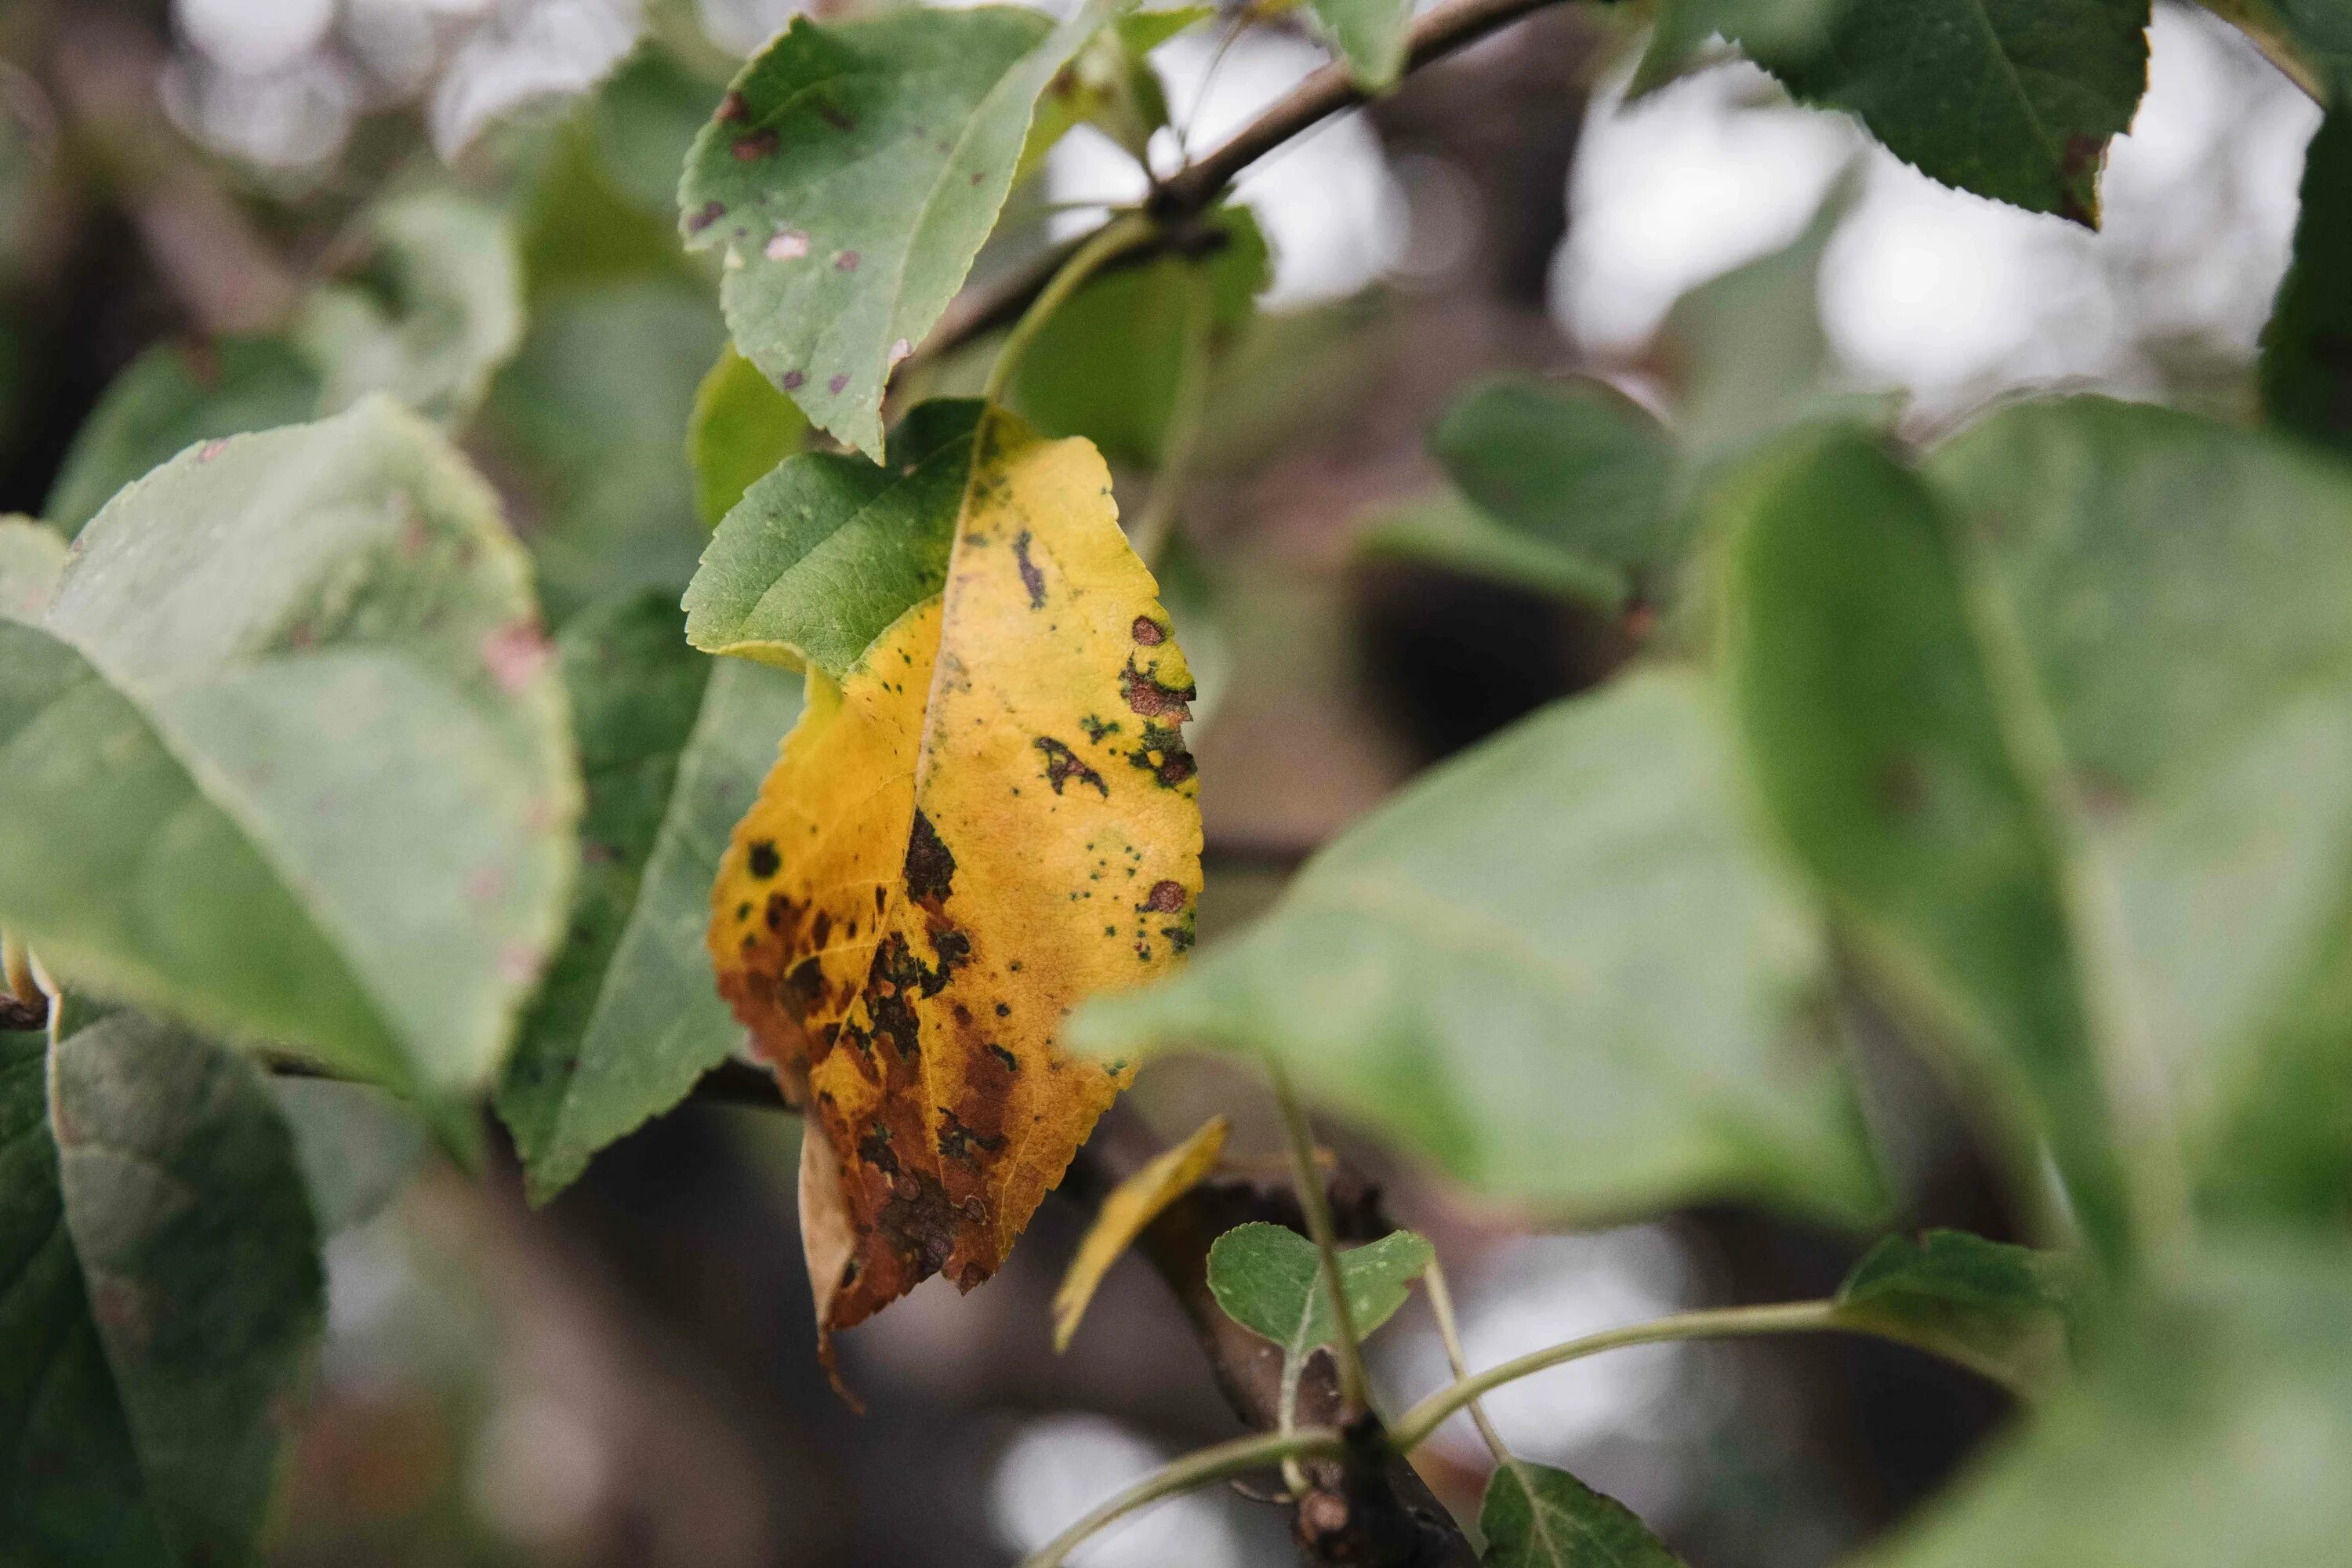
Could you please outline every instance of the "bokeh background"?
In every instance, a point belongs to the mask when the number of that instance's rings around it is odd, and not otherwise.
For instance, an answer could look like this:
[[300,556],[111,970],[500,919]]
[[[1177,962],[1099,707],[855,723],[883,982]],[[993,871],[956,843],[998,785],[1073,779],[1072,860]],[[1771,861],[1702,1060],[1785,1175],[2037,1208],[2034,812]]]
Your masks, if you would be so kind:
[[[1602,675],[1630,651],[1623,626],[1498,584],[1365,552],[1362,529],[1439,489],[1423,436],[1460,391],[1500,370],[1596,373],[1676,418],[1686,438],[1728,445],[1831,400],[1863,402],[1923,439],[2021,390],[2093,386],[2231,417],[2250,411],[2253,343],[2285,263],[2302,152],[2318,111],[2231,31],[2187,6],[2158,5],[2149,95],[2111,158],[2100,234],[1942,189],[1732,59],[1627,105],[1639,8],[1583,4],[1541,14],[1291,145],[1242,181],[1277,258],[1262,314],[1223,345],[1172,589],[1208,685],[1198,741],[1210,849],[1204,936],[1244,923],[1311,849],[1430,762]],[[796,1128],[776,1114],[692,1105],[620,1145],[549,1210],[529,1212],[505,1163],[481,1183],[436,1168],[331,1247],[331,1334],[287,1481],[273,1559],[284,1564],[980,1565],[1007,1563],[1164,1456],[1235,1430],[1175,1306],[1139,1265],[1119,1267],[1068,1356],[1050,1352],[1045,1307],[1082,1219],[1052,1199],[1003,1276],[966,1299],[937,1281],[845,1342],[844,1373],[870,1408],[854,1415],[818,1370],[793,1210]],[[711,278],[662,242],[679,156],[735,64],[798,9],[762,0],[8,0],[0,12],[0,511],[42,512],[74,479],[77,431],[120,371],[158,342],[181,345],[200,378],[215,344],[282,323],[310,280],[343,269],[364,212],[386,193],[450,186],[498,205],[520,242],[530,314],[467,440],[535,547],[559,610],[613,569],[681,583],[701,538],[681,443],[694,388],[722,342]],[[1622,1498],[1702,1568],[1801,1568],[1835,1560],[1931,1490],[2007,1413],[1989,1388],[1890,1346],[1793,1342],[1627,1352],[1529,1379],[1492,1402],[1512,1446]],[[1816,1294],[1833,1284],[1857,1243],[1727,1208],[1568,1236],[1474,1205],[1370,1149],[1344,1149],[1449,1258],[1474,1363],[1679,1306]],[[2007,1217],[1952,1109],[1885,1021],[1862,1017],[1870,1114],[1906,1188],[1906,1220],[2007,1233]],[[1328,58],[1303,28],[1278,19],[1238,35],[1198,27],[1157,56],[1185,145],[1212,145]],[[1289,1561],[1278,1511],[1231,1492],[1176,1503],[1080,1554],[1093,1568],[1239,1568]],[[1081,128],[1016,203],[982,269],[1009,266],[1143,191],[1143,174],[1110,142]],[[1130,1111],[1170,1135],[1233,1110],[1244,1157],[1275,1147],[1260,1089],[1220,1068],[1176,1062],[1146,1075]],[[1433,1329],[1417,1303],[1377,1343],[1376,1376],[1397,1400],[1444,1378]],[[1465,1427],[1425,1451],[1433,1484],[1459,1504],[1475,1498],[1485,1451]],[[612,254],[583,254],[563,205],[585,190]],[[971,382],[986,345],[931,373],[941,389]]]

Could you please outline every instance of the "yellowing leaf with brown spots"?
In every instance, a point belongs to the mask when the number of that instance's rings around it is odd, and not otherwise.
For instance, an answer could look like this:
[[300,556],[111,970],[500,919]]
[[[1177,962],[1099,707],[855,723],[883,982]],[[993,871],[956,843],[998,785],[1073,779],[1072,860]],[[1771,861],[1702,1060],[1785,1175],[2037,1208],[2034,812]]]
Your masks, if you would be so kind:
[[1087,1307],[1108,1269],[1153,1220],[1207,1176],[1221,1158],[1230,1128],[1228,1119],[1217,1115],[1182,1142],[1161,1152],[1118,1184],[1105,1199],[1075,1255],[1054,1300],[1054,1345],[1057,1352],[1066,1350]]
[[[1158,978],[1191,943],[1202,839],[1192,763],[1182,736],[1192,682],[1151,578],[1119,531],[1104,461],[1084,440],[1048,441],[1001,411],[933,412],[923,458],[888,471],[835,456],[792,459],[771,483],[792,504],[740,509],[719,533],[688,606],[704,638],[807,666],[808,706],[720,866],[710,938],[721,989],[810,1121],[801,1200],[823,1330],[852,1326],[938,1271],[968,1289],[992,1274],[1126,1076],[1059,1048],[1064,1016],[1078,1000]],[[912,601],[850,658],[835,603],[872,622],[885,584]]]

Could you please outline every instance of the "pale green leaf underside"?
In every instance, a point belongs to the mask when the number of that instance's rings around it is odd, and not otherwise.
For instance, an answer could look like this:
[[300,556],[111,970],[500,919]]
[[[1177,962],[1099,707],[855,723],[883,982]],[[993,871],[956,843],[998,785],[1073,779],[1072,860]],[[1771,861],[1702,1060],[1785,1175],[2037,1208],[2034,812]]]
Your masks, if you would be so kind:
[[0,517],[0,618],[36,622],[43,613],[68,560],[68,543],[58,531],[26,518]]
[[572,876],[578,786],[565,705],[538,631],[526,566],[480,480],[428,426],[379,400],[323,424],[228,440],[187,454],[121,495],[89,528],[40,629],[0,621],[0,905],[55,969],[234,1038],[289,1043],[343,1070],[397,1086],[449,1091],[483,1083],[501,1060],[512,1016],[554,941]]
[[1486,1538],[1484,1568],[1685,1568],[1682,1561],[1665,1547],[1631,1510],[1562,1470],[1515,1458],[1499,1466],[1490,1480],[1478,1516],[1481,1533]]
[[741,1041],[742,1031],[714,986],[706,940],[711,884],[733,824],[746,812],[800,708],[797,679],[746,661],[715,661],[683,643],[676,607],[656,599],[633,599],[591,610],[568,626],[558,644],[578,723],[587,789],[586,858],[568,940],[525,1024],[497,1103],[524,1160],[530,1198],[543,1203],[576,1177],[594,1152],[678,1100]]
[[[1320,1276],[1320,1258],[1315,1243],[1281,1226],[1254,1222],[1223,1234],[1213,1244],[1208,1259],[1208,1284],[1223,1310],[1237,1323],[1280,1346],[1292,1362],[1337,1342],[1339,1331]],[[1369,1244],[1339,1250],[1339,1274],[1357,1335],[1367,1339],[1404,1304],[1411,1281],[1428,1267],[1433,1253],[1427,1240],[1410,1231],[1397,1231]]]
[[1732,792],[1727,743],[1700,685],[1684,673],[1648,672],[1549,709],[1435,771],[1314,858],[1270,915],[1164,985],[1082,1008],[1070,1031],[1082,1048],[1116,1055],[1193,1044],[1278,1055],[1310,1097],[1480,1186],[1562,1212],[1627,1213],[1707,1195],[1761,1194],[1849,1221],[1874,1210],[1878,1187],[1846,1080],[1821,1049],[1800,1040],[1793,1008],[1820,978],[1822,954],[1814,920],[1749,838]]
[[1403,69],[1413,8],[1412,0],[1310,0],[1313,11],[1325,34],[1344,58],[1353,80],[1369,90],[1381,91],[1394,85]]
[[881,455],[880,400],[895,363],[921,342],[962,283],[1006,196],[1037,100],[1055,75],[1119,6],[1115,0],[1088,0],[1067,23],[1017,7],[912,8],[855,21],[819,25],[801,16],[739,76],[725,105],[691,150],[679,195],[688,244],[725,251],[724,304],[738,347],[800,405],[812,422],[857,450]]

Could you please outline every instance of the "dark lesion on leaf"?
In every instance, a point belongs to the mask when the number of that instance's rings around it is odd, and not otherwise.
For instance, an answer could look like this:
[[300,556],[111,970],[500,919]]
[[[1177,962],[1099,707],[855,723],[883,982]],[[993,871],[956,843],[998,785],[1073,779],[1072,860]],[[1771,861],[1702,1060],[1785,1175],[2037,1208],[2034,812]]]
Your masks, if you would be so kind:
[[1025,529],[1017,533],[1013,545],[1013,552],[1019,574],[1033,609],[1043,609],[1046,598],[1045,579],[1042,571],[1034,563],[1031,554],[1033,534]]
[[781,868],[780,856],[772,840],[759,840],[751,845],[747,857],[748,868],[755,879],[764,880],[775,878]]
[[1083,784],[1091,785],[1107,800],[1110,792],[1101,774],[1080,759],[1066,742],[1052,737],[1034,737],[1034,745],[1045,758],[1044,775],[1056,795],[1062,795],[1066,783],[1073,779]]
[[1196,686],[1189,682],[1181,688],[1168,686],[1158,679],[1156,666],[1149,670],[1140,668],[1131,654],[1120,676],[1124,698],[1130,710],[1144,719],[1174,718],[1180,721],[1191,718],[1190,704],[1197,695]]
[[1007,1145],[1007,1140],[1002,1135],[990,1135],[966,1124],[950,1107],[940,1107],[942,1121],[937,1141],[940,1155],[975,1164],[981,1163],[971,1152],[975,1147],[983,1152],[992,1154],[1001,1152]]
[[[927,815],[919,809],[914,813],[903,872],[909,896],[920,904],[943,903],[950,894],[957,862]],[[877,909],[883,896],[877,889]]]
[[1080,720],[1080,727],[1092,743],[1101,744],[1108,735],[1119,733],[1123,726],[1118,721],[1105,721],[1098,715],[1089,714]]
[[1150,774],[1162,788],[1175,788],[1194,777],[1198,766],[1185,744],[1180,727],[1147,724],[1137,747],[1126,754],[1131,765]]

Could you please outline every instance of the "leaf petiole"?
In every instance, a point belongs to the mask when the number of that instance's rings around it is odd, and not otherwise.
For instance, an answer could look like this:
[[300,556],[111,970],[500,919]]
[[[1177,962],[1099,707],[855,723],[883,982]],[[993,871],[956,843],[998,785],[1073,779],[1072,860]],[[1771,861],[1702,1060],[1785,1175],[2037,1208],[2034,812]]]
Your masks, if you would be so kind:
[[1020,1564],[1020,1568],[1060,1568],[1077,1546],[1115,1521],[1154,1502],[1252,1470],[1300,1458],[1337,1457],[1345,1449],[1345,1438],[1336,1430],[1319,1427],[1287,1433],[1258,1434],[1202,1449],[1177,1459],[1093,1510]]
[[1001,406],[1013,376],[1029,348],[1058,309],[1102,267],[1123,253],[1150,241],[1159,232],[1156,221],[1141,213],[1129,213],[1114,219],[1095,233],[1064,263],[1016,323],[991,369],[982,395],[988,404]]
[[1342,1284],[1333,1219],[1306,1117],[1280,1059],[1269,1058],[1268,1064],[1290,1146],[1294,1181],[1310,1236],[1318,1249],[1320,1281],[1329,1300],[1336,1331],[1333,1348],[1342,1401],[1351,1414],[1371,1410],[1369,1383],[1363,1366],[1353,1310]]

